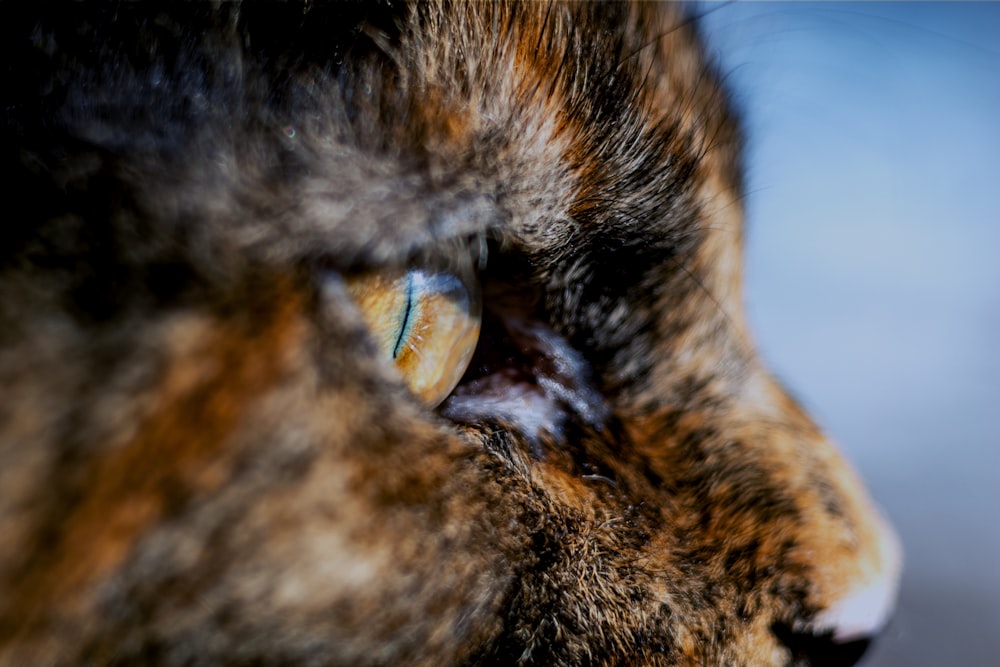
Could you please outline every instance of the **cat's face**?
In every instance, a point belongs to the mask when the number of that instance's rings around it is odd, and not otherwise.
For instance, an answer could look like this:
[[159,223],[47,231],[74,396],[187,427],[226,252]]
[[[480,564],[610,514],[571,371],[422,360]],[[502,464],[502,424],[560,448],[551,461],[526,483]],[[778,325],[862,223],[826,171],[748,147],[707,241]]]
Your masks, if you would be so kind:
[[177,17],[138,6],[69,9],[45,23],[5,8],[5,166],[19,219],[4,224],[0,290],[0,664],[590,664],[729,665],[850,664],[890,611],[899,558],[895,543],[853,472],[757,360],[743,317],[740,290],[741,203],[740,138],[729,106],[688,22],[672,7],[608,5],[309,6],[177,7]]

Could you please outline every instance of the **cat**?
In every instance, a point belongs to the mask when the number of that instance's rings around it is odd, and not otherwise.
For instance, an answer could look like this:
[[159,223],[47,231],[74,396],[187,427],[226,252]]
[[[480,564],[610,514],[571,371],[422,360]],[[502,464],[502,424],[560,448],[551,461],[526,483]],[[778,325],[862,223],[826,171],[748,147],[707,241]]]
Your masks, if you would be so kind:
[[669,4],[358,3],[3,5],[3,161],[8,205],[0,257],[0,665],[849,665],[889,617],[901,560],[895,537],[850,467],[756,357],[741,304],[742,141],[737,114],[704,48],[692,10]]

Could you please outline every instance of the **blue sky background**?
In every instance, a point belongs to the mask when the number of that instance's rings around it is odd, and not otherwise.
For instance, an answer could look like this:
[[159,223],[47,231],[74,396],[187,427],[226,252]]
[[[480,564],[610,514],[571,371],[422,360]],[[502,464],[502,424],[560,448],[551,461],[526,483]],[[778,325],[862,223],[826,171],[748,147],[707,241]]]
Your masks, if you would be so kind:
[[745,115],[749,141],[747,305],[764,356],[852,459],[903,535],[907,560],[899,612],[887,634],[864,664],[870,667],[935,666],[987,667],[1000,664],[1000,15],[1000,3],[758,3],[710,5],[702,26]]

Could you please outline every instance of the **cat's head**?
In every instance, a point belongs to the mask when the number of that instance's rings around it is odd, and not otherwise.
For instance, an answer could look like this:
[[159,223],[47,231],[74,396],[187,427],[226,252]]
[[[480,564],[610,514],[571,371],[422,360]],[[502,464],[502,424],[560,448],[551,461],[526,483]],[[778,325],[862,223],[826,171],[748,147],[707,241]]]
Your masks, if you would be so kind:
[[[738,124],[690,21],[673,6],[524,4],[306,5],[75,8],[43,21],[11,10],[4,29],[7,69],[4,163],[18,216],[4,225],[0,262],[0,660],[1,664],[579,664],[750,665],[850,664],[890,611],[899,564],[896,543],[853,471],[757,359],[741,305],[742,188]],[[440,325],[444,311],[461,333]]]

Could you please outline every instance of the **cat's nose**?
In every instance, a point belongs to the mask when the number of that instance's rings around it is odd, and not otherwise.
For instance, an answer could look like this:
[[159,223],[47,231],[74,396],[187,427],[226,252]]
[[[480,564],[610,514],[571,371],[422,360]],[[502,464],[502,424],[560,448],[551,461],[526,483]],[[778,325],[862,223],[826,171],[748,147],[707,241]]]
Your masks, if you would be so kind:
[[814,667],[847,667],[857,663],[873,640],[885,628],[894,609],[902,566],[902,551],[896,532],[879,514],[875,519],[879,527],[876,554],[867,568],[863,568],[858,580],[841,596],[827,605],[806,628],[800,629],[786,625],[778,625],[773,628],[774,634],[789,650],[793,657],[792,665]]

